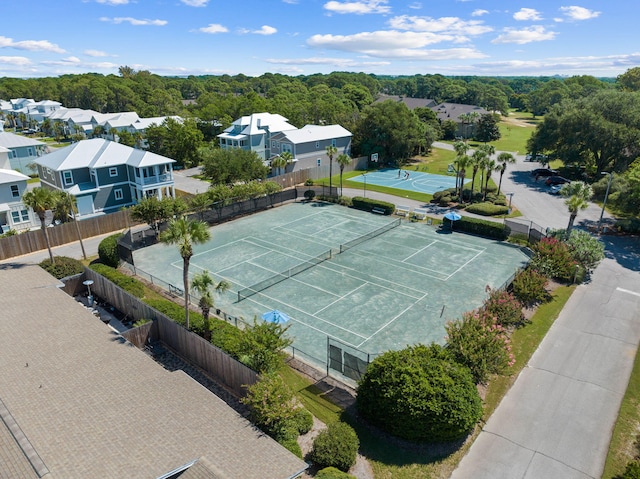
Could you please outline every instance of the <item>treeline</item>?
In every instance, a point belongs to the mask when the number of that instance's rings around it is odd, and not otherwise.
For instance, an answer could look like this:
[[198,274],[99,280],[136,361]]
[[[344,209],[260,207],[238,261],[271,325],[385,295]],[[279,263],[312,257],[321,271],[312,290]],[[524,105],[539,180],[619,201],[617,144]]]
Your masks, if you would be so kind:
[[567,78],[549,77],[448,77],[437,74],[391,77],[358,73],[338,72],[295,77],[270,73],[255,77],[241,75],[165,77],[123,66],[116,75],[87,74],[40,78],[0,78],[0,98],[7,99],[24,97],[39,100],[47,99],[61,102],[64,106],[91,109],[100,112],[136,111],[142,117],[171,115],[194,116],[206,121],[217,120],[225,126],[240,116],[263,111],[281,114],[298,128],[308,124],[328,124],[339,123],[348,129],[353,128],[361,111],[382,94],[432,99],[438,103],[445,102],[472,104],[503,113],[511,107],[537,115],[544,115],[551,106],[567,98],[578,99],[602,90],[624,88],[619,79],[600,79],[586,75]]

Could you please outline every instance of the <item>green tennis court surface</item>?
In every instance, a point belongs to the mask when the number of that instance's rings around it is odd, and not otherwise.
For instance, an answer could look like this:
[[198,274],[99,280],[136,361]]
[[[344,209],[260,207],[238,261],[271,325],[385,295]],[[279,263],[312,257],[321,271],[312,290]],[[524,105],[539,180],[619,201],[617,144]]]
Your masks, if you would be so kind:
[[[367,183],[370,185],[374,185],[429,194],[434,194],[435,192],[455,187],[456,183],[456,177],[409,170],[400,170],[396,168],[392,169],[387,168],[370,172],[350,178],[350,181],[361,182],[364,187]],[[466,179],[465,184],[470,182],[470,179]]]
[[[231,283],[231,290],[215,298],[216,307],[229,314],[249,321],[267,311],[277,309],[292,317],[289,330],[297,354],[303,352],[302,359],[321,365],[327,361],[327,336],[371,355],[417,343],[444,342],[446,321],[461,317],[462,313],[478,307],[486,296],[485,286],[500,287],[529,259],[519,248],[508,244],[457,233],[441,233],[431,226],[403,221],[397,228],[392,217],[375,215],[335,205],[294,203],[213,227],[211,242],[196,246],[190,269],[192,275],[205,268],[218,280],[225,279]],[[134,252],[135,266],[180,288],[182,283],[182,260],[175,246],[160,244]],[[357,239],[369,233],[378,233],[386,225],[388,230],[359,244]],[[266,287],[261,292],[255,285]]]

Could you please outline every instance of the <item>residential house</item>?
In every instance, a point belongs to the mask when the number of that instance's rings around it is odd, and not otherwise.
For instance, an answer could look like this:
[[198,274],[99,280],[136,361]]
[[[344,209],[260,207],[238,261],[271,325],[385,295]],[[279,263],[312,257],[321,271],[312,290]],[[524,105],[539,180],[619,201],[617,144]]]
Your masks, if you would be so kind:
[[448,120],[456,122],[458,126],[456,133],[456,137],[471,138],[475,132],[476,123],[480,116],[489,113],[486,109],[475,105],[458,104],[445,102],[431,108],[436,114],[437,118],[441,123]]
[[124,206],[129,206],[146,197],[155,196],[159,199],[166,197],[175,197],[172,165],[176,161],[157,154],[133,148],[111,141],[99,138],[80,141],[39,158],[36,163],[42,186],[65,191],[76,197],[79,217],[112,212]]
[[42,142],[25,136],[3,131],[0,134],[0,146],[9,149],[10,169],[16,170],[24,174],[30,175],[36,171],[31,167],[35,160],[49,151],[48,146]]
[[242,479],[294,479],[307,469],[307,464],[251,424],[221,399],[181,370],[168,371],[149,355],[134,346],[58,287],[60,282],[36,265],[25,265],[19,268],[6,268],[0,275],[0,357],[0,477],[19,479],[157,478]]
[[221,149],[239,148],[256,152],[263,162],[267,163],[274,154],[271,150],[272,139],[272,135],[287,130],[294,130],[296,127],[288,123],[287,119],[278,114],[264,113],[258,113],[247,116],[244,116],[233,122],[231,126],[218,135]]
[[329,164],[329,158],[326,152],[326,146],[333,146],[337,148],[337,152],[333,157],[334,162],[340,154],[350,155],[352,134],[341,125],[329,125],[325,126],[313,125],[307,125],[303,128],[287,130],[276,133],[271,136],[271,159],[286,151],[293,155],[293,164],[286,169],[287,172],[297,170],[312,168]]
[[416,98],[394,95],[380,95],[373,103],[379,103],[390,100],[399,103],[404,103],[411,111],[418,107],[427,108],[431,108],[437,106],[437,102],[432,99]]
[[0,146],[0,234],[5,233],[11,230],[19,231],[26,230],[40,226],[39,219],[35,216],[33,211],[22,203],[22,197],[27,188],[27,181],[30,178],[23,174],[10,169],[10,165],[9,156],[10,150]]

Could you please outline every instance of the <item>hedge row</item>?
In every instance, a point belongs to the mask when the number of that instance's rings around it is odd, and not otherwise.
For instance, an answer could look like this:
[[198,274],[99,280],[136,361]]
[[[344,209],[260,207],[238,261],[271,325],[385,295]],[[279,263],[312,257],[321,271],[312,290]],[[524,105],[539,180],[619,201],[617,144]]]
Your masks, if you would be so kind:
[[[461,219],[455,222],[454,229],[458,231],[474,234],[480,236],[498,240],[505,240],[509,237],[511,230],[507,225],[486,220],[467,217],[462,217]],[[451,221],[445,218],[444,223],[447,226],[451,227]]]
[[89,266],[92,270],[103,276],[132,295],[138,298],[142,298],[144,295],[144,287],[139,281],[134,278],[124,274],[113,268],[103,264],[97,263]]
[[54,256],[55,263],[51,263],[51,259],[46,259],[41,262],[40,266],[57,279],[61,279],[70,276],[83,273],[84,269],[83,264],[78,260],[73,258],[62,256]]
[[487,216],[506,215],[509,209],[506,205],[500,205],[489,202],[484,202],[482,203],[477,203],[471,204],[465,208],[466,212]]
[[354,208],[365,211],[370,212],[375,208],[379,208],[383,210],[385,215],[391,215],[395,210],[395,205],[391,203],[374,199],[361,197],[352,197],[352,204]]

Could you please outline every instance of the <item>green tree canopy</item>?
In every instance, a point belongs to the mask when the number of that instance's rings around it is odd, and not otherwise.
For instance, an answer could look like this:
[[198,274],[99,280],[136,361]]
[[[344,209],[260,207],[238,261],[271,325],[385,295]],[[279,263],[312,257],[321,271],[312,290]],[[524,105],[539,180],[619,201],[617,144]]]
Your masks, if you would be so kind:
[[152,125],[146,129],[146,136],[149,146],[149,150],[153,152],[175,160],[181,165],[187,167],[193,166],[199,164],[200,157],[198,151],[203,142],[203,134],[199,129],[197,123],[192,119],[186,119],[182,123],[172,118],[167,118],[160,126]]
[[252,180],[265,179],[269,169],[254,151],[239,149],[222,149],[210,147],[205,147],[200,150],[200,154],[203,159],[203,167],[202,174],[206,178],[214,185],[219,184],[231,184],[237,182],[247,182]]

